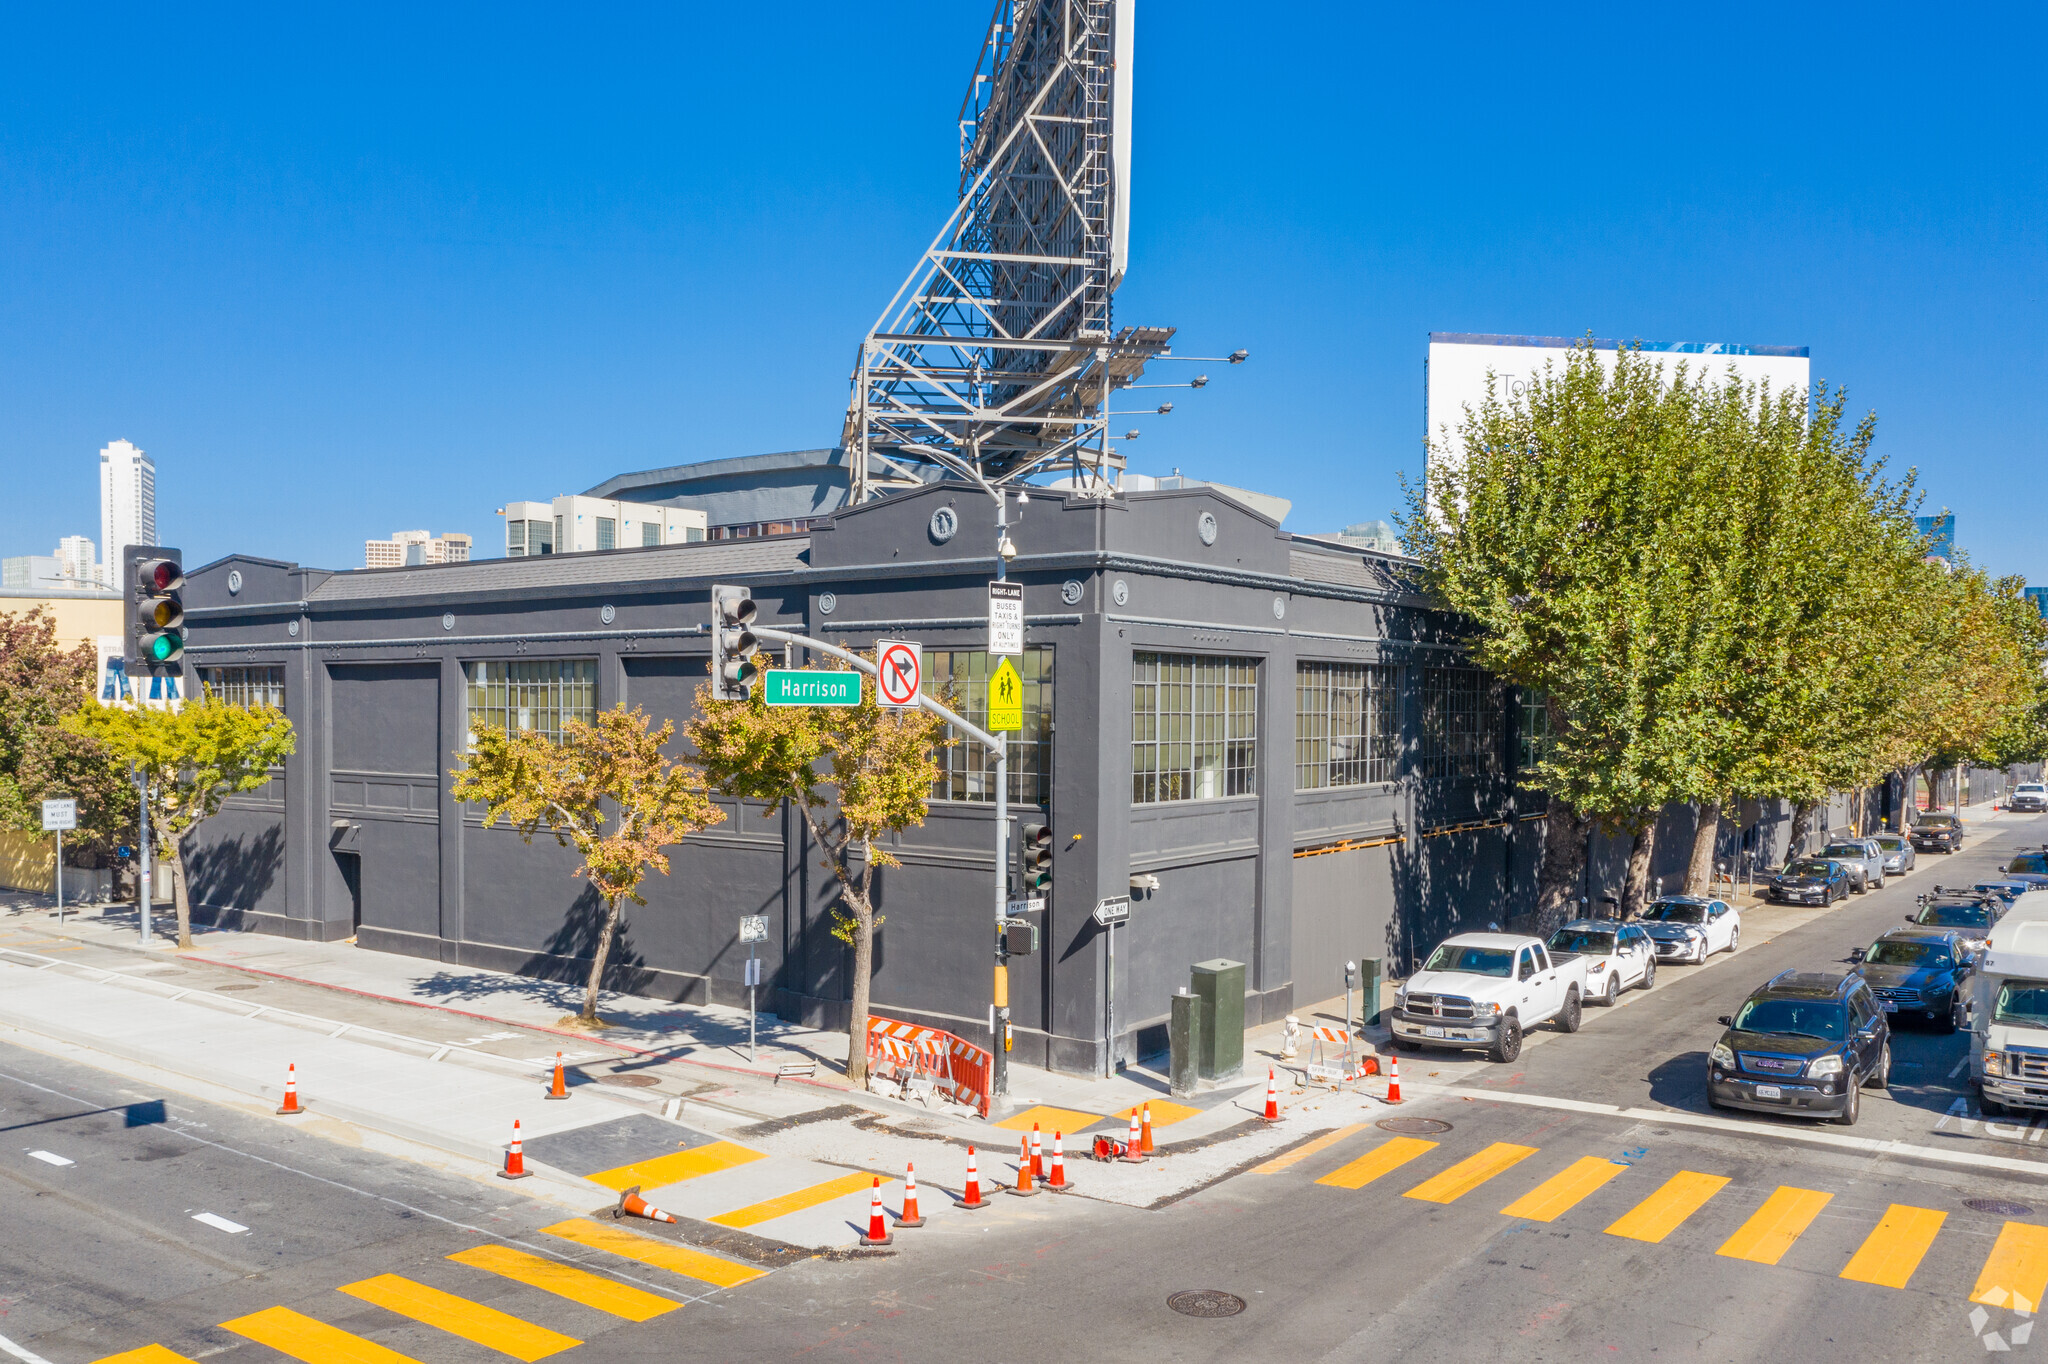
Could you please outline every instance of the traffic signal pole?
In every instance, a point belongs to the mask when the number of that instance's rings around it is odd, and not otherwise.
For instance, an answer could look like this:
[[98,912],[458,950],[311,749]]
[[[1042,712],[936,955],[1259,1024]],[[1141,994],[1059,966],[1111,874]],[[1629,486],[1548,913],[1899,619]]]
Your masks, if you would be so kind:
[[[1010,1013],[1005,925],[1008,914],[1008,868],[1007,733],[997,733],[994,753],[995,803],[995,913],[992,1036],[992,1096],[1005,1096],[1009,1093],[1007,1056],[1010,1036]],[[1003,549],[1007,544],[1007,490],[998,489],[996,576],[997,581],[1005,581],[1007,562]],[[993,693],[994,667],[990,668],[990,686]]]

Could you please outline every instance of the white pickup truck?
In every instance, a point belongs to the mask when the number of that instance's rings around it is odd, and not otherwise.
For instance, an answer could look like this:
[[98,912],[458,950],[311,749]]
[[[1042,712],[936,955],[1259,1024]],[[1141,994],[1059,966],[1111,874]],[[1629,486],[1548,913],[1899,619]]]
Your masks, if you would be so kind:
[[1487,1048],[1496,1062],[1512,1062],[1519,1056],[1525,1031],[1550,1020],[1566,1033],[1579,1028],[1588,966],[1583,957],[1552,961],[1541,938],[1488,932],[1455,935],[1436,947],[1420,970],[1398,990],[1391,1037],[1395,1048]]

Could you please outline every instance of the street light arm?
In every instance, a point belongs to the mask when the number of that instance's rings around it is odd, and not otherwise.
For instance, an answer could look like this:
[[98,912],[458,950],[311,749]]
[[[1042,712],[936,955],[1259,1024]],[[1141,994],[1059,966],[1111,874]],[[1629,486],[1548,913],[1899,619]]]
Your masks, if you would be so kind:
[[[798,645],[845,661],[871,676],[880,676],[877,665],[850,651],[801,634],[756,625],[750,628],[758,638]],[[998,767],[1005,762],[1006,746],[994,736],[978,728],[935,699],[920,691],[917,698],[919,707],[939,716],[993,753]]]

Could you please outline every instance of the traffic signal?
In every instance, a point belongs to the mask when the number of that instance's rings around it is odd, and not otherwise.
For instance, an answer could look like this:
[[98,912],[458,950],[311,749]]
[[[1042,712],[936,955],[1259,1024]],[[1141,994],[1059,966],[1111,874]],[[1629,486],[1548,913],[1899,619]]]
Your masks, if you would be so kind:
[[745,701],[750,693],[750,684],[755,671],[752,661],[757,641],[750,627],[757,613],[749,588],[714,584],[711,590],[711,694],[715,699]]
[[1022,882],[1022,894],[1027,898],[1044,894],[1050,887],[1052,879],[1053,837],[1050,825],[1026,822],[1020,824],[1019,849],[1019,869]]
[[178,550],[154,546],[128,546],[124,551],[124,568],[130,607],[130,620],[124,648],[124,669],[132,676],[182,672],[180,661],[186,645],[182,591],[185,581]]

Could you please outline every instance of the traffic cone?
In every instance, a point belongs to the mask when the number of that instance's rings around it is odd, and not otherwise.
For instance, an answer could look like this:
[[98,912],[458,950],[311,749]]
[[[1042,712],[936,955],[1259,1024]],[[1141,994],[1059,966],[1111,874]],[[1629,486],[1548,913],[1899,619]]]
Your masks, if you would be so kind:
[[886,1225],[878,1177],[874,1178],[868,1232],[860,1238],[862,1246],[885,1246],[893,1243],[893,1234]]
[[1270,1122],[1279,1121],[1279,1115],[1277,1089],[1274,1071],[1269,1067],[1269,1077],[1263,1116],[1264,1120]]
[[954,1200],[956,1207],[968,1210],[980,1210],[991,1206],[990,1200],[982,1199],[976,1160],[975,1148],[970,1146],[968,1150],[967,1169],[962,1198]]
[[896,1225],[903,1227],[915,1228],[925,1226],[926,1220],[919,1210],[917,1188],[913,1163],[907,1166],[907,1175],[902,1210]]
[[639,1196],[640,1186],[635,1185],[625,1190],[612,1214],[615,1220],[630,1215],[673,1224],[679,1220],[675,1216],[649,1204]]
[[299,1103],[296,1085],[296,1070],[295,1063],[288,1063],[288,1075],[282,1105],[276,1110],[279,1115],[297,1116],[304,1112]]
[[1064,1167],[1062,1133],[1056,1129],[1052,1139],[1050,1175],[1045,1187],[1050,1191],[1064,1193],[1072,1191],[1074,1186],[1067,1181]]
[[1142,1151],[1148,1155],[1153,1153],[1155,1149],[1148,1101],[1143,1106],[1141,1129],[1141,1141]]
[[1389,1080],[1385,1101],[1390,1104],[1398,1104],[1402,1102],[1399,1078],[1398,1056],[1390,1056],[1389,1061],[1390,1065]]
[[1027,1135],[1020,1139],[1020,1154],[1017,1183],[1008,1191],[1017,1196],[1035,1196],[1039,1191],[1034,1182],[1030,1149],[1030,1140]]
[[558,1051],[552,1075],[552,1080],[549,1090],[543,1097],[549,1100],[565,1100],[570,1097],[566,1088],[565,1077],[562,1053]]
[[1030,1162],[1034,1179],[1041,1181],[1045,1178],[1045,1168],[1043,1155],[1042,1138],[1039,1124],[1034,1123],[1030,1138]]
[[1125,1154],[1120,1158],[1123,1163],[1142,1163],[1144,1159],[1142,1144],[1141,1122],[1139,1109],[1135,1105],[1131,1112]]
[[510,1180],[530,1177],[532,1172],[525,1169],[523,1161],[523,1151],[520,1121],[515,1118],[512,1142],[506,1154],[504,1168],[499,1172],[499,1177]]

